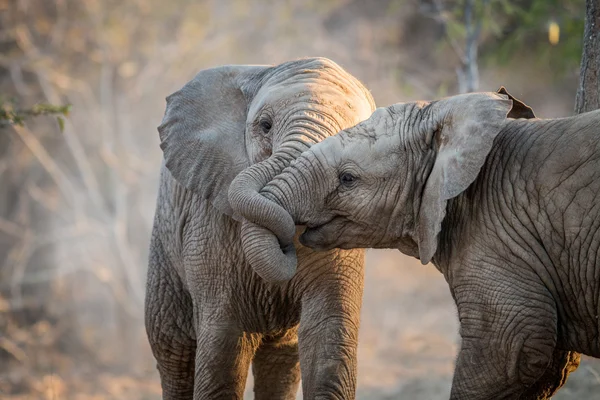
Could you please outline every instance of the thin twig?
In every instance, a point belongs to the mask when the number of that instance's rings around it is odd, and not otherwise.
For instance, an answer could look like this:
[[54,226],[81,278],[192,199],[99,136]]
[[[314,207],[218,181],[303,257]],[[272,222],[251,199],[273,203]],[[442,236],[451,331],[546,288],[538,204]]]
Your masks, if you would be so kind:
[[76,196],[76,191],[70,180],[59,167],[43,146],[27,128],[15,125],[13,128],[23,142],[37,159],[56,184],[66,201],[72,206],[74,205],[74,200]]
[[17,345],[6,337],[0,335],[0,348],[4,350],[11,355],[18,361],[24,364],[28,358],[26,353]]
[[433,0],[434,8],[437,16],[435,19],[441,22],[444,28],[444,37],[457,57],[461,64],[466,65],[467,61],[467,57],[461,47],[455,39],[451,37],[448,32],[447,25],[447,17],[443,14],[445,13],[444,8],[440,0]]
[[33,233],[28,230],[25,234],[19,246],[14,247],[10,253],[7,261],[10,266],[12,263],[11,291],[11,295],[14,301],[19,305],[22,300],[22,283],[28,263],[33,253]]
[[24,97],[31,94],[31,90],[27,86],[24,81],[23,77],[22,70],[18,63],[13,62],[9,64],[9,70],[11,78],[14,83],[15,88],[20,95]]
[[[81,143],[74,133],[74,129],[70,121],[65,120],[64,124],[63,135],[68,148],[74,159],[81,175],[91,201],[99,208],[103,208],[103,201],[100,193],[99,186],[92,169]],[[38,71],[37,76],[46,97],[52,102],[60,102],[60,97],[48,83],[45,73]]]
[[50,35],[52,44],[58,46],[60,46],[63,41],[65,35],[67,22],[67,6],[65,0],[57,0],[55,4],[56,6],[56,10],[57,18],[51,33]]
[[25,230],[26,229],[13,222],[8,220],[1,217],[0,218],[0,231],[17,238],[23,238]]

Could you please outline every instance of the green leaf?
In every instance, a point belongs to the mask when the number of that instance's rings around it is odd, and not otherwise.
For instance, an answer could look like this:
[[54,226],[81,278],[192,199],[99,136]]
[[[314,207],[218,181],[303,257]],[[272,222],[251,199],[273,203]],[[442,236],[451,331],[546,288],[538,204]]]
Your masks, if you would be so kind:
[[64,128],[65,122],[63,117],[59,116],[58,115],[57,120],[61,133],[64,132]]
[[68,105],[63,106],[62,110],[62,114],[66,117],[69,116],[70,112],[71,112],[72,106],[71,104],[66,104]]

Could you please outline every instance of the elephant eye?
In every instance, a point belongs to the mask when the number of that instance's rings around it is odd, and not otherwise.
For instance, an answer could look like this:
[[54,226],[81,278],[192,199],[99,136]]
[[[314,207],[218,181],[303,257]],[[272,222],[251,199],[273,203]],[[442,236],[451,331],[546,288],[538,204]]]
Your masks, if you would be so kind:
[[339,178],[341,184],[345,186],[351,186],[357,179],[355,176],[348,172],[345,172],[341,174]]
[[272,126],[272,122],[266,119],[262,119],[259,123],[259,124],[261,128],[264,133],[267,133],[271,130]]

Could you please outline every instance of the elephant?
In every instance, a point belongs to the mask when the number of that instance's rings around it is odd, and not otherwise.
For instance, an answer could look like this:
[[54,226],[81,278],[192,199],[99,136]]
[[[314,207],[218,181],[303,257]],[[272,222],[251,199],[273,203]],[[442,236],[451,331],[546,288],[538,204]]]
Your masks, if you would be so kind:
[[[249,222],[232,209],[232,204],[248,215],[262,203],[258,190],[312,144],[368,118],[376,107],[372,95],[362,83],[331,60],[324,58],[305,58],[276,65],[228,65],[202,70],[182,88],[169,96],[164,117],[158,128],[163,154],[156,209],[151,237],[145,308],[145,324],[148,338],[159,372],[164,399],[242,399],[249,367],[253,366],[255,399],[295,399],[301,377],[305,398],[353,399],[355,395],[357,338],[363,286],[364,249],[316,252],[299,244],[296,237],[285,243],[295,256],[293,270],[281,275],[278,269],[265,269],[262,239],[247,232]],[[268,216],[264,223],[273,221],[275,216]]]
[[[368,119],[311,147],[259,191],[270,204],[264,213],[289,213],[285,223],[306,226],[299,242],[316,250],[367,248],[394,248],[427,264],[431,262],[444,275],[459,313],[461,343],[450,393],[450,399],[485,399],[548,398],[565,383],[567,375],[579,365],[579,353],[600,358],[600,119],[600,110],[566,118],[536,119],[532,110],[503,89],[498,92],[468,93],[438,100],[401,103],[379,108]],[[279,235],[260,223],[260,218],[253,216],[253,230]],[[290,253],[279,250],[279,259],[291,259]]]

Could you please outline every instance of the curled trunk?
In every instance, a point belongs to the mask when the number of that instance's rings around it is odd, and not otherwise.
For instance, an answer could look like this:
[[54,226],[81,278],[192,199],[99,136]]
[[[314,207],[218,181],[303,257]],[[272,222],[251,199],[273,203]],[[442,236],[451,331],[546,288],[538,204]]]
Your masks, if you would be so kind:
[[276,202],[268,199],[258,192],[277,175],[300,153],[302,149],[297,148],[285,153],[279,153],[260,163],[254,165],[241,172],[232,183],[229,192],[229,201],[234,210],[246,219],[242,224],[241,236],[243,249],[249,263],[260,277],[269,282],[282,282],[291,279],[296,272],[297,260],[293,241],[295,233],[295,223],[289,212]]

